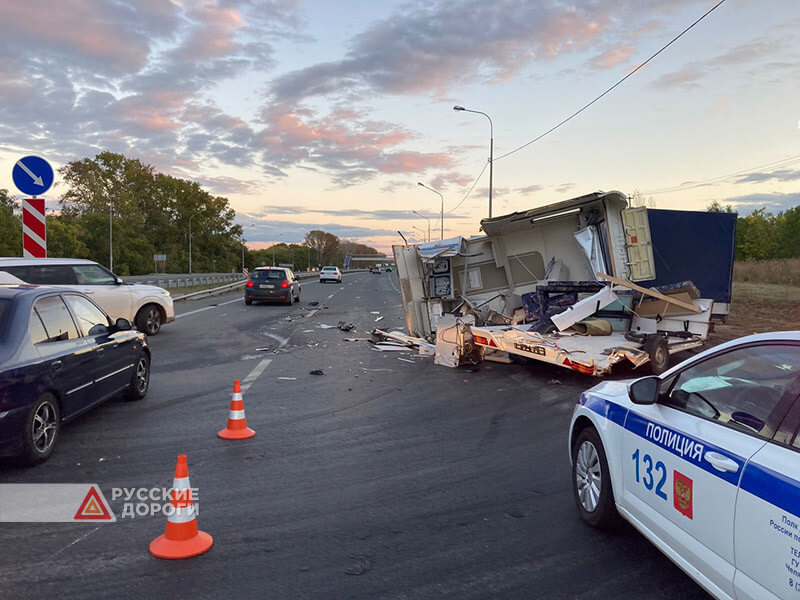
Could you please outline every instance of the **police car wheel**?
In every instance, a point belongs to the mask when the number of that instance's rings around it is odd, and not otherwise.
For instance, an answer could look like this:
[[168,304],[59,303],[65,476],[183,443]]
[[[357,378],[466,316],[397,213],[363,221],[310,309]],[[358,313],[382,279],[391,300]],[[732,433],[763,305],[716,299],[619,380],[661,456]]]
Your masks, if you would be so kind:
[[581,518],[588,524],[594,527],[603,528],[612,527],[618,523],[619,517],[616,509],[607,461],[602,443],[595,429],[587,426],[579,435],[573,447],[572,456],[572,478],[575,501]]

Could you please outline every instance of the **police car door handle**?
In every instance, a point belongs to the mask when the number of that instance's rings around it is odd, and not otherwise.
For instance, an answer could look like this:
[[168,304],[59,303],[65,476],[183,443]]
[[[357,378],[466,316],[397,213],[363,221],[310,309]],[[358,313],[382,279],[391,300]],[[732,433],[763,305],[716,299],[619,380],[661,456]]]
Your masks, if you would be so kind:
[[734,461],[721,454],[714,452],[705,452],[705,460],[709,462],[716,470],[723,472],[737,472],[740,466]]

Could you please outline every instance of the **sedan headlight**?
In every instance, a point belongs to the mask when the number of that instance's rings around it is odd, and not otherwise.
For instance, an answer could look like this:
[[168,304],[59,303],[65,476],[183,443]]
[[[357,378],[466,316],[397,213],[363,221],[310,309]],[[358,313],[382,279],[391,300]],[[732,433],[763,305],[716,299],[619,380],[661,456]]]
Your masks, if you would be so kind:
[[167,290],[163,290],[163,295],[167,296],[171,296],[170,292]]

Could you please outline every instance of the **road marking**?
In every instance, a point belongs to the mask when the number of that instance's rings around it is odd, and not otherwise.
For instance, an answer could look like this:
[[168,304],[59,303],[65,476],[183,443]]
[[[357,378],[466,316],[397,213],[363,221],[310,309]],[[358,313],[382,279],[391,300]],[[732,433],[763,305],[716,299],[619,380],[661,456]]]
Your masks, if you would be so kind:
[[289,341],[289,339],[288,338],[284,338],[275,334],[270,333],[266,332],[262,332],[265,336],[269,337],[276,340],[276,341],[280,342],[280,344],[279,348],[281,348],[286,345]]
[[332,294],[327,297],[329,299],[330,299],[332,298],[334,294]]
[[269,359],[265,359],[260,362],[256,366],[246,377],[241,383],[241,387],[242,391],[246,391],[255,381],[272,361]]
[[50,557],[51,559],[60,554],[74,545],[91,535],[98,530],[102,526],[98,526],[93,529],[75,539],[69,544],[63,548],[57,551]]
[[194,314],[222,306],[228,304],[236,302],[242,302],[241,298],[217,304],[213,306],[209,306],[184,313],[174,315],[176,319]]

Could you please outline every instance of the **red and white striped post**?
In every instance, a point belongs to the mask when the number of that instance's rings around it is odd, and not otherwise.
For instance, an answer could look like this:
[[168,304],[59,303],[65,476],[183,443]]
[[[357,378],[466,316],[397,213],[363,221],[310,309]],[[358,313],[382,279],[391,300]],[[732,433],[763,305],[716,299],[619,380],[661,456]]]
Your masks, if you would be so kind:
[[45,200],[37,198],[22,200],[23,216],[23,256],[26,258],[46,258],[47,254],[46,239],[46,229]]

